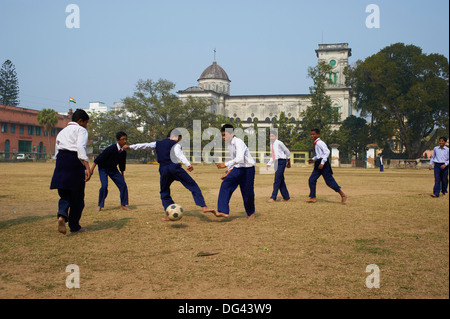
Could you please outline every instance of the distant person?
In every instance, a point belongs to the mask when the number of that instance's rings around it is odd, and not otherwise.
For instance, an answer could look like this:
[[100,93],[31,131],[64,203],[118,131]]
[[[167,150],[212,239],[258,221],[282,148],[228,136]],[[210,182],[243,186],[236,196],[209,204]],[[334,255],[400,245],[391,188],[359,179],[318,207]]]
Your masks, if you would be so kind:
[[431,170],[434,166],[434,171],[435,183],[431,197],[438,198],[441,191],[444,197],[447,193],[449,168],[448,170],[449,160],[449,148],[445,145],[447,141],[447,137],[439,137],[439,145],[434,148],[432,157],[431,157],[429,169]]
[[[91,168],[91,175],[93,174],[96,166],[98,165],[99,176],[101,183],[101,187],[99,191],[99,195],[97,211],[101,211],[105,204],[105,200],[108,194],[108,176],[115,183],[119,190],[120,194],[121,209],[126,210],[131,210],[127,207],[129,202],[127,185],[125,181],[124,174],[126,167],[126,160],[127,154],[123,147],[127,142],[127,134],[121,131],[116,134],[116,143],[109,146],[99,155],[95,158],[93,166]],[[119,167],[120,173],[117,167]]]
[[278,134],[276,130],[271,130],[270,135],[270,139],[271,143],[270,147],[272,156],[267,164],[267,169],[274,163],[275,175],[273,187],[273,191],[271,197],[267,202],[271,203],[276,201],[279,190],[282,196],[282,201],[289,201],[290,197],[285,181],[284,173],[286,168],[291,168],[290,159],[290,152],[289,150],[282,141],[278,140]]
[[218,163],[216,164],[219,169],[227,168],[227,172],[222,178],[223,181],[220,188],[218,200],[218,217],[229,217],[230,210],[229,204],[232,194],[239,185],[244,203],[245,210],[249,220],[255,219],[255,195],[254,191],[255,169],[255,162],[250,154],[249,150],[244,141],[238,138],[234,134],[234,127],[230,124],[226,124],[221,127],[222,138],[228,145],[228,149],[231,156],[231,160],[225,163]]
[[87,126],[89,119],[88,115],[84,110],[78,109],[72,114],[72,120],[64,129],[60,131],[56,138],[56,144],[55,151],[56,163],[55,168],[51,182],[50,189],[58,189],[58,193],[60,197],[58,204],[58,211],[57,215],[58,221],[58,231],[63,234],[66,234],[66,223],[68,223],[71,232],[77,232],[86,230],[79,225],[79,222],[84,208],[85,184],[90,179],[91,175],[89,164],[89,159],[86,153],[86,148],[88,140],[88,135]]
[[[170,186],[174,181],[178,181],[191,192],[196,205],[201,207],[204,213],[210,212],[216,215],[218,213],[213,209],[209,209],[206,204],[200,188],[190,175],[183,169],[178,161],[180,161],[186,166],[188,171],[191,172],[195,169],[193,167],[184,155],[180,144],[178,144],[182,137],[181,133],[176,128],[168,134],[167,138],[156,142],[135,144],[131,145],[124,145],[123,149],[142,150],[156,149],[157,159],[159,164],[160,180],[160,193],[162,204],[165,211],[170,205],[174,204],[171,194]],[[165,221],[169,221],[167,215],[163,220]]]
[[346,203],[347,197],[335,180],[333,174],[331,166],[328,159],[330,152],[327,146],[320,138],[320,130],[316,128],[316,129],[311,130],[311,137],[314,142],[315,150],[316,155],[311,159],[307,160],[310,163],[314,162],[314,169],[309,179],[310,197],[306,202],[311,203],[316,203],[316,188],[317,180],[322,175],[328,187],[332,188],[334,191],[339,193],[341,197],[341,203],[344,204]]
[[379,157],[380,157],[380,172],[383,172],[384,171],[383,156],[381,153]]

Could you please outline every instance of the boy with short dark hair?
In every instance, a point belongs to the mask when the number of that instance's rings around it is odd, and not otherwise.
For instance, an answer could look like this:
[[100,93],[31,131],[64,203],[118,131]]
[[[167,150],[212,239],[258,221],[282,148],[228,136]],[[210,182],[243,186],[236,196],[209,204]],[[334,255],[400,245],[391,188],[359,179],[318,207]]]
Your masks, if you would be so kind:
[[305,202],[312,203],[316,203],[316,186],[318,178],[322,175],[328,187],[339,193],[341,197],[341,204],[346,204],[347,197],[335,180],[333,174],[330,163],[329,163],[328,159],[330,152],[327,146],[320,138],[320,130],[316,128],[316,129],[311,130],[311,137],[314,142],[316,156],[315,156],[307,161],[310,163],[314,162],[314,169],[309,179],[310,195],[309,194],[310,199]]
[[58,220],[58,231],[63,234],[66,234],[66,228],[65,223],[68,223],[71,232],[85,231],[79,224],[84,207],[85,183],[90,180],[91,174],[89,163],[89,159],[86,153],[86,148],[88,140],[88,135],[87,126],[89,119],[88,115],[84,110],[78,109],[72,114],[72,120],[64,129],[60,131],[56,138],[56,144],[55,151],[56,163],[55,168],[51,182],[50,189],[58,189],[58,193],[60,197],[57,216]]
[[243,140],[242,140],[234,136],[234,127],[230,124],[224,124],[221,129],[222,137],[225,142],[229,144],[228,149],[231,156],[231,160],[225,163],[220,163],[216,164],[219,169],[226,168],[228,169],[225,175],[222,177],[223,181],[220,188],[218,200],[218,212],[216,216],[221,217],[229,217],[229,202],[233,193],[239,185],[244,203],[245,210],[249,220],[255,219],[255,196],[254,191],[255,169],[255,162]]
[[[106,198],[108,194],[108,176],[110,177],[119,189],[120,195],[121,209],[126,210],[131,210],[127,207],[128,203],[128,189],[125,181],[124,174],[126,166],[126,151],[123,150],[123,146],[127,143],[127,134],[121,131],[116,134],[116,143],[109,146],[99,155],[95,158],[94,163],[91,169],[91,176],[98,164],[99,177],[101,182],[101,187],[99,191],[99,198],[97,211],[101,211],[104,206]],[[119,165],[120,173],[117,168]]]

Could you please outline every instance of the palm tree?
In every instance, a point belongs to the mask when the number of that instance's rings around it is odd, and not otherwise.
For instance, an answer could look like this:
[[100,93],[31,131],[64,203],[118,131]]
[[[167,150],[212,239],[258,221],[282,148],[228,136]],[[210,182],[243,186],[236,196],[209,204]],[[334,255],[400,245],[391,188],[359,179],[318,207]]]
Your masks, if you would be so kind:
[[52,130],[56,125],[58,121],[57,113],[55,110],[51,109],[43,109],[38,113],[37,118],[39,125],[43,126],[44,132],[48,132],[48,136],[49,148],[50,154],[52,154],[51,150],[50,135]]

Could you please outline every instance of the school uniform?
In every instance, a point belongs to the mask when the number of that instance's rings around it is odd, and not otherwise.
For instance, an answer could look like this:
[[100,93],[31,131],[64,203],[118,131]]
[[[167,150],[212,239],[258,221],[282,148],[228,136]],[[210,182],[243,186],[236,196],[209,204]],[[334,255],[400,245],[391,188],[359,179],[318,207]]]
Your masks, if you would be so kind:
[[[436,146],[433,151],[433,154],[430,160],[430,165],[434,165],[434,170],[435,184],[433,188],[433,194],[439,197],[441,190],[444,195],[447,193],[448,181],[449,167],[448,169],[449,163],[449,148],[445,145],[442,149],[440,146]],[[441,168],[442,165],[446,165],[444,169]]]
[[279,190],[284,200],[289,200],[290,197],[285,181],[284,173],[286,168],[287,163],[290,158],[290,153],[289,149],[285,145],[285,144],[277,139],[271,145],[271,152],[272,156],[267,165],[270,166],[274,163],[275,173],[275,177],[273,187],[273,192],[271,196],[272,200],[276,200]]
[[80,160],[89,161],[86,152],[86,147],[88,140],[88,133],[86,129],[75,122],[69,122],[67,126],[57,136],[55,150],[56,163],[50,186],[50,189],[58,189],[58,193],[60,197],[58,204],[58,209],[57,218],[63,216],[68,224],[71,232],[75,232],[81,229],[79,222],[84,208],[85,184],[85,167]]
[[187,167],[191,165],[190,163],[184,155],[180,144],[168,138],[160,141],[149,143],[145,143],[130,145],[130,148],[134,150],[145,149],[156,149],[157,161],[159,162],[160,182],[160,193],[162,204],[165,210],[171,205],[175,203],[171,196],[170,186],[174,181],[178,181],[191,192],[196,205],[202,207],[206,207],[206,204],[200,188],[190,175],[181,167],[180,161]]
[[[330,151],[325,143],[319,138],[314,141],[315,151],[316,155],[313,157],[314,163],[314,169],[309,179],[309,183],[310,193],[309,198],[316,198],[316,190],[317,180],[322,175],[328,187],[332,188],[334,191],[339,192],[341,188],[337,183],[334,178],[332,169],[330,164],[328,160],[329,154],[330,156]],[[324,164],[323,169],[319,169],[319,165]]]
[[223,181],[220,188],[218,200],[218,211],[229,215],[229,202],[233,193],[239,185],[242,194],[245,210],[248,216],[249,216],[255,213],[255,205],[254,200],[255,196],[254,191],[255,169],[255,162],[250,153],[247,147],[243,141],[237,137],[233,137],[228,148],[230,154],[231,160],[225,163],[228,169],[229,173]]
[[380,172],[383,172],[384,170],[383,158],[384,157],[380,156]]
[[[110,177],[119,189],[120,193],[120,201],[122,206],[128,206],[128,191],[126,182],[122,174],[126,168],[126,152],[120,147],[118,143],[115,143],[106,148],[102,153],[95,158],[94,163],[96,163],[98,167],[99,177],[101,182],[101,186],[99,193],[98,206],[103,208],[104,206],[105,200],[108,194],[108,177]],[[119,165],[120,173],[117,168]]]

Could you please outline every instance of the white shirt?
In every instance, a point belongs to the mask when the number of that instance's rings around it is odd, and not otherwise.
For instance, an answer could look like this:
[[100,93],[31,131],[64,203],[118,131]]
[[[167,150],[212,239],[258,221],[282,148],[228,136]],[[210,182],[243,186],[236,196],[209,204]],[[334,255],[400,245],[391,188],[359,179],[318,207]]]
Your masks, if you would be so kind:
[[433,154],[430,160],[430,165],[432,165],[434,163],[442,163],[446,165],[447,167],[449,164],[449,148],[446,146],[445,145],[443,149],[440,148],[440,146],[436,146],[433,151]]
[[119,143],[116,143],[116,145],[118,149],[118,151],[123,151],[123,148],[120,147]]
[[233,168],[244,168],[251,167],[255,166],[255,162],[250,153],[248,148],[245,144],[244,141],[236,137],[233,137],[228,148],[231,158],[231,160],[225,163],[229,171]]
[[62,130],[58,134],[56,138],[55,158],[60,150],[66,150],[70,151],[77,152],[79,159],[88,162],[89,160],[86,153],[86,148],[88,140],[88,131],[77,123],[75,122],[69,122],[67,126]]
[[[178,160],[188,167],[191,165],[183,153],[181,145],[177,143],[173,147],[175,156],[176,156]],[[155,149],[156,147],[156,142],[152,142],[150,143],[142,143],[130,145],[130,149],[137,150],[142,150]]]
[[271,157],[268,163],[267,162],[267,166],[271,166],[272,165],[274,161],[273,157],[274,157],[275,154],[275,160],[283,159],[290,159],[290,153],[289,149],[285,146],[285,144],[277,139],[272,143],[270,148],[271,150]]
[[325,161],[326,163],[329,155],[330,155],[330,151],[325,143],[319,138],[314,141],[315,149],[316,156],[313,157],[314,162],[320,158],[321,158],[321,164],[325,164]]

